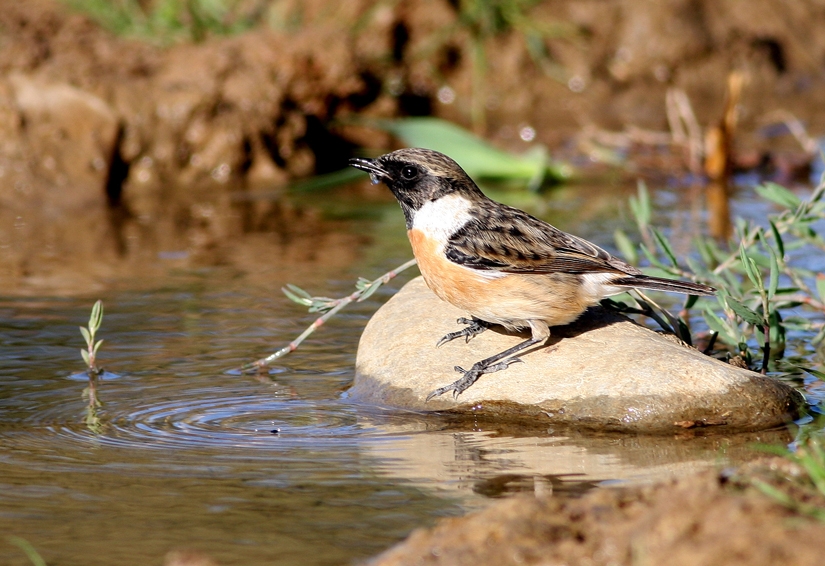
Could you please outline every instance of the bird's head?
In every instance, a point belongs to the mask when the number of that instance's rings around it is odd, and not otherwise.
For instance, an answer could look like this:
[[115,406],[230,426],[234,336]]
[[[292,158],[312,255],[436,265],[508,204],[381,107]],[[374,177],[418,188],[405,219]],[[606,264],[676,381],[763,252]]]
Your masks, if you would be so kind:
[[350,165],[369,173],[373,183],[384,182],[400,203],[409,227],[416,211],[428,202],[459,191],[469,197],[482,194],[475,184],[456,162],[440,152],[419,148],[411,148],[394,151],[374,159],[362,158],[354,158],[350,160]]

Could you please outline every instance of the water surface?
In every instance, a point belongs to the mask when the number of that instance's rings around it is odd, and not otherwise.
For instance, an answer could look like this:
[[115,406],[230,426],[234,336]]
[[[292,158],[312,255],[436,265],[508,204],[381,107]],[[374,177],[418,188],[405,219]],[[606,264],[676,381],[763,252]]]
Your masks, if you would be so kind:
[[[374,555],[407,535],[413,528],[484,505],[489,499],[521,491],[573,496],[599,486],[646,481],[753,458],[752,442],[789,442],[788,431],[728,436],[643,437],[518,428],[447,420],[437,416],[393,412],[350,404],[345,393],[352,380],[358,337],[369,316],[393,291],[385,288],[367,302],[353,306],[261,377],[229,371],[277,349],[295,337],[314,317],[284,299],[277,288],[289,281],[328,296],[346,296],[358,275],[376,276],[408,259],[400,213],[393,207],[370,218],[350,219],[347,229],[366,237],[350,266],[320,265],[295,271],[286,264],[266,273],[266,258],[260,258],[263,272],[245,273],[229,267],[171,270],[161,280],[124,282],[85,296],[0,296],[0,531],[27,539],[51,565],[160,564],[171,549],[197,549],[221,564],[343,565]],[[527,197],[529,205],[561,227],[609,245],[613,228],[626,222],[615,212],[616,196],[605,200],[596,193],[562,191],[553,198]],[[100,360],[107,371],[97,383],[97,422],[88,419],[78,326],[86,323],[92,303],[100,297],[105,304]],[[20,549],[0,541],[0,564],[29,564]]]

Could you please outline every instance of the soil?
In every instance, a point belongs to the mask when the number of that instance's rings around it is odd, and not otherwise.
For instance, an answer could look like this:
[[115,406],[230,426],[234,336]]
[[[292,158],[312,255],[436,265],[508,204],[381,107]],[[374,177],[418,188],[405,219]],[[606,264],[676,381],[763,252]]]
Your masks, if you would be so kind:
[[792,477],[800,472],[783,460],[775,459],[750,464],[735,473],[711,471],[653,486],[618,489],[597,489],[577,499],[540,494],[507,498],[466,517],[441,520],[435,527],[414,531],[408,539],[369,562],[370,566],[457,565],[657,565],[746,565],[750,566],[813,565],[820,564],[825,524],[795,514],[750,487],[755,480],[770,482],[780,477]]
[[[184,250],[185,265],[228,263],[250,270],[229,242],[251,235],[289,232],[299,217],[308,234],[335,232],[305,219],[314,212],[292,207],[288,198],[242,198],[257,187],[280,187],[293,179],[340,169],[357,147],[379,150],[393,147],[388,136],[353,122],[364,118],[431,114],[459,122],[508,149],[523,150],[531,143],[543,143],[557,154],[586,164],[604,154],[624,161],[624,171],[636,176],[650,164],[670,175],[684,169],[683,145],[662,152],[660,132],[670,141],[666,93],[683,93],[695,112],[699,129],[721,120],[728,75],[736,70],[745,77],[735,148],[739,164],[768,166],[787,176],[808,165],[815,143],[804,133],[825,131],[825,74],[824,6],[813,0],[784,4],[769,0],[572,1],[550,0],[537,4],[521,20],[500,12],[458,24],[458,2],[413,0],[405,2],[290,0],[270,4],[270,25],[239,35],[165,47],[115,36],[54,0],[0,1],[0,283],[12,293],[54,287],[59,291],[95,288],[107,280],[147,271],[163,249]],[[805,150],[781,123],[798,118]],[[331,235],[331,244],[346,256],[352,240]],[[292,234],[287,239],[301,250],[319,246]],[[483,46],[483,60],[472,57]]]

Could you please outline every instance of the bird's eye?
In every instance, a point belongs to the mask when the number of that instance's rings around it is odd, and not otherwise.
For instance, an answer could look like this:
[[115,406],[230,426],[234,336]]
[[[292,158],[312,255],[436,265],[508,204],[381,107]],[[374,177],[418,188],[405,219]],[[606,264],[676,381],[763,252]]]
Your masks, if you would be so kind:
[[401,177],[405,180],[413,180],[418,176],[419,172],[417,168],[413,166],[405,166],[401,171]]

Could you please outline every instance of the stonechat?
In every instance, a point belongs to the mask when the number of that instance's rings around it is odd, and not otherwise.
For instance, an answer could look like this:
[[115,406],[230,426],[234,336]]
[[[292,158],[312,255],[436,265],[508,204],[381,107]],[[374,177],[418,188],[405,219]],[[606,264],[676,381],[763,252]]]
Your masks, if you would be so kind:
[[675,292],[693,295],[712,295],[716,289],[703,284],[646,276],[639,270],[588,241],[565,232],[520,210],[489,199],[455,161],[441,153],[426,149],[400,149],[375,159],[353,158],[349,164],[370,174],[373,183],[384,182],[400,203],[406,222],[407,233],[420,270],[427,285],[437,296],[470,314],[472,318],[458,320],[468,326],[441,338],[438,345],[460,337],[468,340],[494,324],[512,331],[529,328],[532,337],[510,348],[476,363],[468,370],[455,367],[463,376],[455,382],[432,391],[427,400],[452,390],[455,399],[483,374],[499,371],[520,360],[517,353],[548,339],[551,327],[572,323],[587,309],[605,298],[635,288]]

